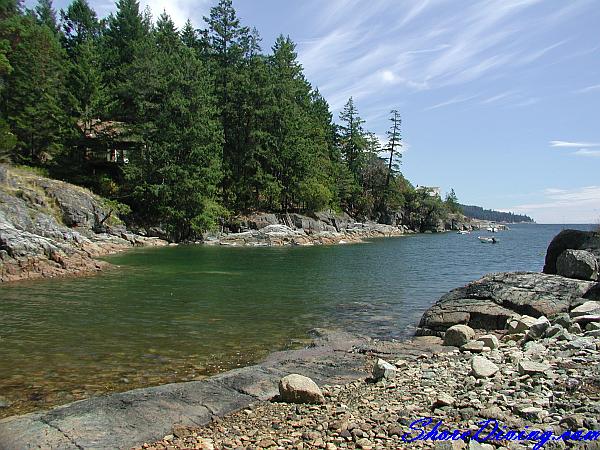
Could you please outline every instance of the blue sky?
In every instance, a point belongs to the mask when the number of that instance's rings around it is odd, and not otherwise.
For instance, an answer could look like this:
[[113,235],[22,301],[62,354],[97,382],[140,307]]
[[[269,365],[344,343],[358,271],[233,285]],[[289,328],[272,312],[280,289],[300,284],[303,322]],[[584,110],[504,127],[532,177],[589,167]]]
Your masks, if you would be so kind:
[[[391,108],[402,113],[405,148],[401,170],[415,184],[441,187],[444,193],[453,187],[461,202],[529,214],[540,223],[600,223],[600,38],[600,9],[594,0],[459,0],[233,0],[238,13],[245,25],[256,26],[263,38],[263,47],[268,50],[279,33],[288,34],[297,43],[299,56],[308,79],[322,91],[336,115],[349,97],[353,96],[368,129],[384,137]],[[217,0],[141,0],[157,15],[165,9],[179,25],[189,16],[197,27],[204,27],[202,17]],[[93,0],[89,1],[102,17],[114,9],[113,1]],[[54,1],[57,8],[65,7],[68,1]]]

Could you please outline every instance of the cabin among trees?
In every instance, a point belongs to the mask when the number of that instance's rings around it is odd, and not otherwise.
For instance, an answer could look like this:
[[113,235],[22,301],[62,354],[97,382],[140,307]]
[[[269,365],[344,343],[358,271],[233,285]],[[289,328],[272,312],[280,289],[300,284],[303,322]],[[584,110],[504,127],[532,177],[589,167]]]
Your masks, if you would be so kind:
[[131,152],[143,145],[141,139],[133,134],[126,123],[117,121],[103,121],[99,119],[93,119],[88,121],[78,121],[78,127],[81,132],[81,137],[77,145],[80,154],[83,161],[99,163],[105,162],[119,164],[128,164]]

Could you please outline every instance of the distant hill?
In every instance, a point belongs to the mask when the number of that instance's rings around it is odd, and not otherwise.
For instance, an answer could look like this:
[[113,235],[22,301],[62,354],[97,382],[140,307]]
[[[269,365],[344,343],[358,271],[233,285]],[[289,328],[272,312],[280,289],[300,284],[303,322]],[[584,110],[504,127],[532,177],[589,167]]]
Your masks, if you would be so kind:
[[493,210],[483,209],[482,207],[469,205],[460,205],[465,216],[476,219],[498,222],[518,223],[523,222],[534,222],[532,218],[526,215],[515,214],[510,212],[502,212]]

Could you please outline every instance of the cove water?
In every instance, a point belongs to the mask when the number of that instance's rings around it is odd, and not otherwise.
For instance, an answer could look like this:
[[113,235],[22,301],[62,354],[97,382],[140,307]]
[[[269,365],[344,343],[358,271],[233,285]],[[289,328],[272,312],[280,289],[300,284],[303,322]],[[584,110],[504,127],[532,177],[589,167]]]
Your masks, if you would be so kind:
[[[444,293],[492,271],[541,271],[550,239],[567,226],[522,224],[497,234],[499,244],[481,244],[476,236],[490,234],[484,231],[465,235],[453,233],[416,235],[372,240],[363,244],[313,247],[247,248],[184,246],[130,251],[107,259],[117,267],[93,277],[58,279],[10,284],[0,286],[0,394],[13,404],[0,410],[0,417],[44,408],[93,395],[170,382],[197,379],[216,372],[256,362],[270,352],[301,344],[308,330],[315,327],[334,327],[382,338],[404,338],[412,333],[422,313]],[[576,225],[571,228],[589,229],[593,226]]]

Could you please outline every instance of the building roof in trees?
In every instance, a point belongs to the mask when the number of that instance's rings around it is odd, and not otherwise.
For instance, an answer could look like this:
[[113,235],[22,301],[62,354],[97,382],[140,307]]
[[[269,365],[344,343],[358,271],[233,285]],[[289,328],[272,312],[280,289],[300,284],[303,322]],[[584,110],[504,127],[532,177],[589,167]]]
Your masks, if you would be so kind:
[[130,127],[127,123],[123,122],[107,120],[94,119],[87,121],[83,121],[81,120],[77,122],[78,127],[83,134],[85,138],[95,140],[107,140],[125,142],[139,142],[140,140],[139,136],[134,135]]

